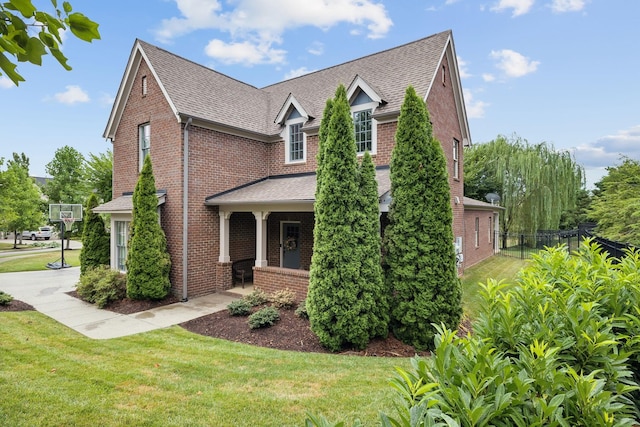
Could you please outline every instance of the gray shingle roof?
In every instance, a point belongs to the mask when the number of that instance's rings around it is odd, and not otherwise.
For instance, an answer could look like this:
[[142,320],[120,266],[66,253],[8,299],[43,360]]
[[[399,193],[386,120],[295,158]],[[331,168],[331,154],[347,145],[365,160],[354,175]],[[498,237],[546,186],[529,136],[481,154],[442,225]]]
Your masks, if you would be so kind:
[[[315,199],[316,179],[316,174],[307,174],[305,175],[272,177],[247,186],[232,190],[207,198],[205,204],[210,205],[257,204],[273,204],[295,202],[306,202],[313,203]],[[381,168],[376,170],[376,180],[378,184],[378,193],[379,197],[389,191],[391,187],[390,177],[388,168]]]
[[[92,209],[94,213],[129,213],[133,211],[132,194],[127,194],[116,198],[110,201],[100,205]],[[166,192],[157,192],[156,195],[158,198],[158,206],[164,204],[166,200]]]
[[467,197],[463,197],[464,208],[474,209],[489,210],[504,210],[505,208],[501,206],[497,205],[493,205],[489,203]]
[[277,135],[281,128],[273,122],[290,93],[303,104],[308,113],[316,119],[306,127],[318,125],[327,99],[332,98],[339,83],[347,87],[358,75],[383,96],[386,103],[377,109],[376,113],[399,112],[407,86],[412,85],[420,96],[426,97],[452,32],[448,30],[413,42],[259,89],[183,58],[143,41],[137,40],[178,113],[212,122],[269,136]]

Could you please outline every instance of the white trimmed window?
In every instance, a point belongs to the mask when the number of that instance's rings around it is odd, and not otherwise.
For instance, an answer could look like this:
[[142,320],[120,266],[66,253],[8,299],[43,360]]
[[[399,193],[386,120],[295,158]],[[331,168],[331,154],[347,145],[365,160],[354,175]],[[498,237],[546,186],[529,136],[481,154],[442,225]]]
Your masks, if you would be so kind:
[[141,170],[143,166],[145,158],[150,152],[150,124],[148,123],[139,126],[139,170]]
[[475,228],[474,232],[475,238],[475,247],[479,247],[479,226],[480,220],[479,222],[479,217],[475,217]]
[[115,235],[115,247],[116,269],[123,272],[126,272],[127,246],[128,239],[129,235],[129,228],[130,222],[126,221],[114,221]]
[[374,110],[377,105],[364,91],[360,90],[351,105],[351,111],[353,116],[355,139],[358,156],[369,150],[370,154],[375,154],[377,149],[377,122],[372,116]]
[[147,78],[146,76],[142,76],[141,82],[142,90],[142,95],[145,96],[147,95],[147,89],[148,91],[147,82]]
[[306,160],[306,135],[302,128],[306,119],[295,109],[293,109],[285,123],[286,127],[285,146],[285,156],[287,164],[298,163],[304,163]]
[[455,179],[459,179],[460,176],[459,171],[459,160],[460,142],[456,139],[454,137],[453,144],[453,175]]

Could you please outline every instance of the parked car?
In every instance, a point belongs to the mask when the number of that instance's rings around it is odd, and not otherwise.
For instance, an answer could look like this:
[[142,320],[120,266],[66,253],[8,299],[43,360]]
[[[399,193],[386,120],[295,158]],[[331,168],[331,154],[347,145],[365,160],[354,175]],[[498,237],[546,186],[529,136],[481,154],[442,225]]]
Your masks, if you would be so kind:
[[37,231],[22,231],[22,238],[28,238],[34,241],[40,239],[49,240],[52,235],[52,227],[44,226],[39,228]]

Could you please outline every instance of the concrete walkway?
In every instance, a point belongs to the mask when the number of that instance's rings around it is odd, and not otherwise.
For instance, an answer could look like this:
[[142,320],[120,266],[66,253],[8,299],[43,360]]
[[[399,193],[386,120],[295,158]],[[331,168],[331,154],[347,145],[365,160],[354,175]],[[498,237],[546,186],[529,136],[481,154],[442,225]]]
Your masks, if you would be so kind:
[[129,315],[120,314],[104,310],[66,294],[74,289],[79,280],[80,267],[73,267],[64,269],[0,274],[0,290],[11,295],[14,299],[29,303],[38,311],[90,338],[105,339],[120,337],[167,327],[222,310],[231,302],[252,290],[251,285],[244,288],[235,288],[226,294],[217,293]]

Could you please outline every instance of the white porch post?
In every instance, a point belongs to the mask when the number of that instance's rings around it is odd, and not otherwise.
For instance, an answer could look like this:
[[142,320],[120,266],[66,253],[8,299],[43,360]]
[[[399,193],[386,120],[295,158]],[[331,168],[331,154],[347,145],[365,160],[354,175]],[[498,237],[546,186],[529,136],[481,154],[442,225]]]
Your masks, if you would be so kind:
[[267,256],[267,219],[270,213],[266,211],[254,211],[253,214],[256,220],[256,255],[255,266],[260,267],[265,267],[268,265]]
[[219,247],[220,251],[219,256],[219,262],[230,262],[229,247],[229,237],[230,217],[232,212],[223,211],[219,211],[220,223],[220,243]]

